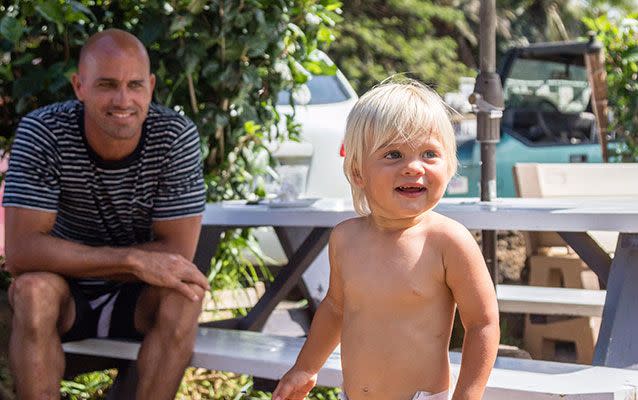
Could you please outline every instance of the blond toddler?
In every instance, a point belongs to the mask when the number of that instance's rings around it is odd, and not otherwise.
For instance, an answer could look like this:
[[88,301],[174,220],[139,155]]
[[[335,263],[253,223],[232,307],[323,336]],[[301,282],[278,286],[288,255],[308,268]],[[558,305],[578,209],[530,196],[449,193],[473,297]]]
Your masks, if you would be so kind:
[[[315,384],[318,371],[340,342],[344,396],[350,400],[481,399],[496,356],[499,339],[498,309],[494,289],[480,251],[473,237],[464,226],[434,211],[457,167],[455,138],[446,107],[438,95],[420,83],[409,80],[382,84],[362,96],[349,115],[344,143],[345,151],[344,171],[351,185],[355,209],[360,217],[341,222],[332,232],[329,244],[330,264],[330,287],[314,317],[308,337],[294,365],[281,379],[273,395],[273,400],[302,400]],[[448,350],[455,311],[457,305],[465,332],[458,380],[452,393]]]

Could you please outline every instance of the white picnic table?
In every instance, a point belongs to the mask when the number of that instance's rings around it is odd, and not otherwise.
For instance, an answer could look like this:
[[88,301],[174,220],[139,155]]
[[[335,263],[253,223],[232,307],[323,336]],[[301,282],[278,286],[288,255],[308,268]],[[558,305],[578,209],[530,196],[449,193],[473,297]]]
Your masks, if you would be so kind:
[[[581,198],[570,199],[503,198],[492,202],[481,202],[476,199],[444,199],[434,210],[461,223],[469,229],[542,231],[558,232],[595,272],[607,287],[607,291],[599,337],[595,351],[594,365],[630,368],[638,367],[638,320],[635,316],[638,309],[638,198],[616,197]],[[234,227],[274,226],[290,262],[275,279],[259,302],[244,319],[210,324],[217,327],[252,330],[259,330],[277,304],[299,281],[303,273],[326,245],[331,228],[343,220],[356,216],[349,201],[341,199],[320,199],[308,207],[273,207],[267,204],[248,205],[240,202],[208,204],[204,213],[196,263],[200,265],[205,264],[215,250],[220,231]],[[609,231],[620,232],[613,261],[587,233],[589,231]]]

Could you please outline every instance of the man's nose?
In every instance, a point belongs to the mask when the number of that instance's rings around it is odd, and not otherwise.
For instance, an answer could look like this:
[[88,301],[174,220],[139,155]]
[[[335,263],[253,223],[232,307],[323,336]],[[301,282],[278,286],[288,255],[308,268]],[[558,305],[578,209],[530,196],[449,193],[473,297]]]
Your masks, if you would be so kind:
[[120,87],[122,88],[118,88],[113,98],[113,104],[117,106],[125,107],[129,105],[131,100],[131,97],[129,93],[128,88],[124,87]]

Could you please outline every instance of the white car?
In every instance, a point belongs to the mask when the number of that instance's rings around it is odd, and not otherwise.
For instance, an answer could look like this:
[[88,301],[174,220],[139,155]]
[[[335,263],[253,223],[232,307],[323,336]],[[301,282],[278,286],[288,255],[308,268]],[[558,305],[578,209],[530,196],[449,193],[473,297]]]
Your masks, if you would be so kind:
[[[302,95],[294,95],[296,115],[294,120],[301,125],[300,142],[288,141],[274,145],[272,151],[274,156],[282,166],[293,166],[306,173],[305,190],[300,190],[302,197],[350,197],[350,188],[342,170],[343,160],[341,152],[347,116],[359,97],[342,73],[337,70],[336,74],[331,76],[312,76],[307,83]],[[290,102],[290,92],[282,91],[279,96],[276,108],[282,116],[294,114]],[[318,53],[319,58],[331,64],[333,62],[323,53]]]
[[[302,95],[295,94],[295,119],[301,126],[300,142],[288,141],[271,145],[272,154],[282,166],[278,168],[280,175],[293,175],[297,178],[301,175],[302,179],[295,179],[302,188],[299,188],[300,197],[311,198],[316,197],[351,198],[350,186],[343,172],[343,151],[342,147],[347,117],[358,98],[356,93],[343,74],[338,69],[335,75],[312,76],[306,85],[307,89],[302,91]],[[287,258],[272,228],[259,228],[255,233],[265,254],[281,265],[287,264]],[[294,113],[290,101],[290,92],[283,91],[279,95],[277,110],[281,115]],[[327,271],[327,255],[320,255],[315,263],[326,264],[321,267],[311,266],[310,270],[317,269]],[[318,52],[317,57],[331,65],[333,63],[324,53]]]

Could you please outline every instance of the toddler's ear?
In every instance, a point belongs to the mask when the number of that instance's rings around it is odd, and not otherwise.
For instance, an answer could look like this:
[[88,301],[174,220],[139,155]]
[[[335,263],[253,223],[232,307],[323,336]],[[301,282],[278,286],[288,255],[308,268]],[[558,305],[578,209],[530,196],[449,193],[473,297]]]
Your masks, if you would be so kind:
[[358,169],[354,168],[353,167],[352,174],[352,183],[356,186],[361,188],[362,186],[363,188],[363,178],[361,174]]

